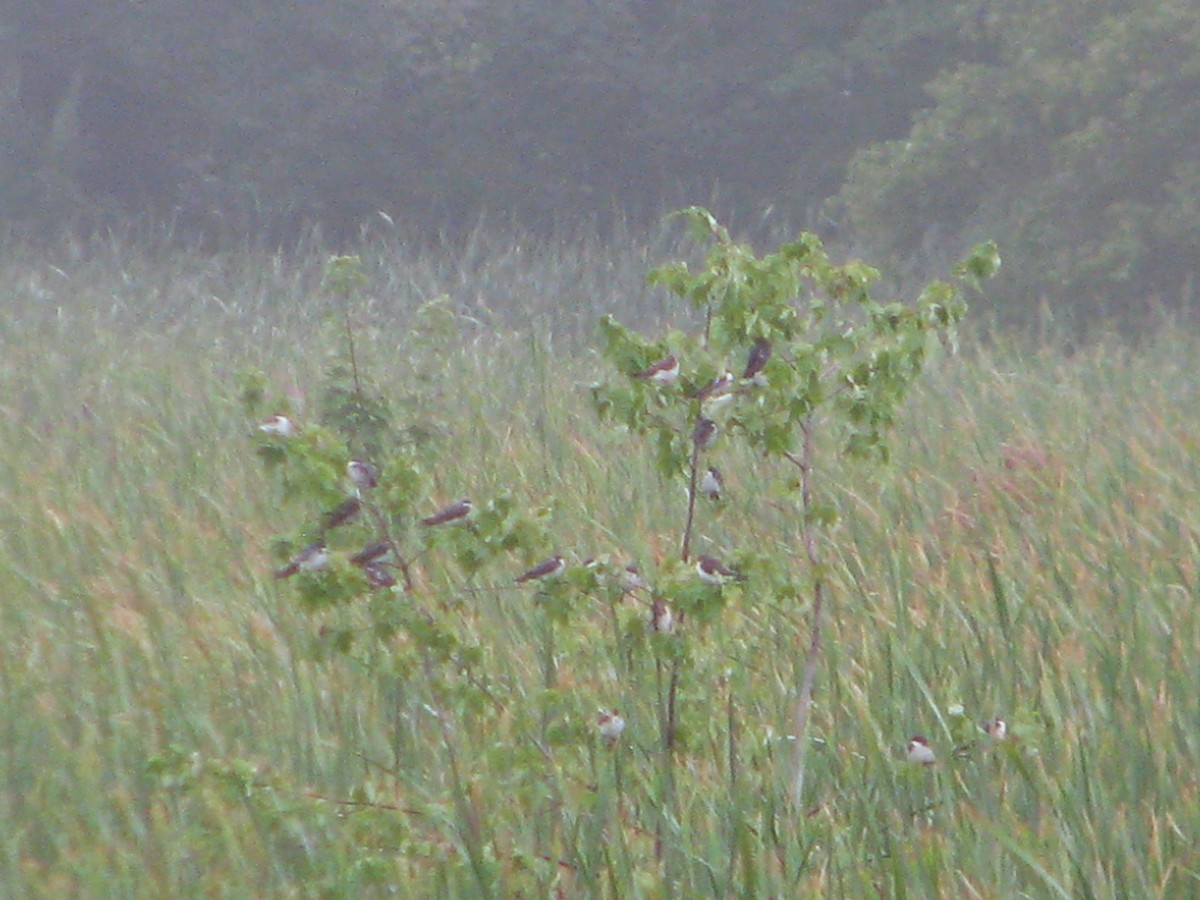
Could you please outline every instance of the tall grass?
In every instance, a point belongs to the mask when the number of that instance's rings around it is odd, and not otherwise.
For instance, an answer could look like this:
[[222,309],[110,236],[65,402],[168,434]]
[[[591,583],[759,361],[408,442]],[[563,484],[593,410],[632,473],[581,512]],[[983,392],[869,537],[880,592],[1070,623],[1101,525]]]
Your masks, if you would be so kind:
[[[693,647],[680,693],[681,750],[669,784],[655,738],[663,687],[652,656],[616,647],[610,610],[585,608],[547,654],[545,618],[502,565],[469,586],[422,583],[423,599],[449,605],[465,639],[480,644],[490,703],[434,697],[420,674],[314,655],[322,619],[303,614],[288,586],[271,580],[270,535],[291,526],[250,451],[232,374],[256,365],[298,396],[317,391],[329,344],[316,289],[324,253],[164,256],[117,244],[10,253],[0,265],[7,315],[0,332],[0,885],[8,896],[356,896],[390,890],[402,896],[979,896],[1193,896],[1199,876],[1197,534],[1200,485],[1196,338],[1169,330],[1135,352],[1111,342],[1075,352],[977,340],[930,371],[911,401],[889,468],[876,473],[827,460],[820,472],[841,513],[829,547],[833,609],[813,724],[812,807],[795,820],[774,763],[789,759],[789,695],[806,598],[777,610],[740,596],[714,633]],[[587,324],[607,310],[654,325],[663,313],[639,279],[673,250],[564,244],[546,250],[480,236],[467,248],[408,251],[378,243],[365,251],[376,281],[355,312],[370,375],[397,393],[423,338],[409,331],[419,304],[447,293],[460,334],[444,353],[434,397],[451,436],[433,482],[443,498],[510,492],[531,508],[546,505],[566,554],[609,552],[650,565],[677,545],[683,491],[658,479],[643,447],[596,424],[584,386],[604,373],[588,348]],[[771,502],[774,476],[737,454],[722,458],[731,501],[700,524],[701,549],[760,548],[800,572],[799,523]],[[630,725],[615,749],[595,735],[595,711],[617,706]],[[941,757],[929,770],[905,762],[902,749],[912,733],[926,733]],[[1016,739],[993,745],[963,724],[995,714],[1006,717]]]

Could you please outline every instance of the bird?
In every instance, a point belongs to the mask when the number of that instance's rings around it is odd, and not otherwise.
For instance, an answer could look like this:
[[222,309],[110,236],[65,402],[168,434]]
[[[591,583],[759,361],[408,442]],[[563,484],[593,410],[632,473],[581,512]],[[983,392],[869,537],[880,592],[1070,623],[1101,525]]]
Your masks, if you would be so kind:
[[470,499],[464,498],[421,520],[420,524],[427,527],[432,527],[465,519],[470,515],[473,509],[473,505]]
[[692,438],[696,447],[700,452],[706,449],[712,444],[716,437],[718,432],[718,427],[714,421],[706,417],[701,416],[697,420],[693,432]]
[[723,479],[720,470],[716,467],[709,467],[701,477],[699,487],[700,492],[707,498],[711,500],[720,500],[723,488]]
[[996,741],[1003,741],[1007,736],[1007,724],[1004,718],[997,717],[992,719],[981,722],[980,727],[989,737]]
[[743,576],[725,566],[717,559],[709,555],[702,555],[697,559],[696,570],[701,580],[711,585],[722,585],[731,580],[741,580]]
[[556,555],[542,562],[518,576],[515,580],[515,584],[522,584],[532,581],[549,579],[561,575],[566,568],[565,561],[562,556]]
[[371,463],[360,459],[351,459],[347,465],[347,473],[351,481],[357,489],[366,490],[376,487],[378,483],[378,468]]
[[656,383],[665,385],[673,383],[678,377],[680,370],[679,362],[674,355],[669,355],[663,359],[636,373],[632,377],[639,379],[648,380]]
[[382,589],[394,587],[398,582],[395,577],[385,566],[378,564],[368,564],[360,567],[373,588]]
[[650,622],[652,630],[661,634],[672,634],[674,629],[674,619],[670,606],[660,598],[653,601],[651,609],[651,618]]
[[597,718],[597,724],[601,737],[611,744],[616,742],[624,732],[626,725],[624,718],[614,709],[610,711],[602,711]]
[[633,562],[629,562],[624,568],[620,574],[620,586],[624,592],[629,593],[647,587],[647,582],[641,574],[639,567]]
[[767,338],[759,337],[755,341],[748,354],[747,364],[742,376],[743,380],[760,383],[760,377],[772,354],[772,344]]
[[907,746],[907,758],[909,762],[927,766],[936,763],[936,756],[925,737],[917,735],[911,738]]
[[278,579],[288,578],[301,571],[317,571],[325,568],[328,564],[330,557],[329,553],[323,542],[318,541],[310,544],[299,551],[288,564],[274,571],[274,577]]
[[294,436],[297,430],[295,425],[286,417],[282,415],[275,415],[265,420],[258,425],[258,430],[262,433],[273,436],[287,438]]
[[380,541],[368,545],[349,558],[349,562],[355,566],[364,567],[377,564],[392,551],[392,545],[390,541]]
[[734,382],[734,377],[731,372],[727,371],[715,378],[703,387],[693,392],[690,396],[694,399],[699,399],[703,402],[713,402],[722,397],[729,394]]
[[360,514],[363,502],[357,497],[348,497],[336,507],[324,514],[322,524],[323,531],[328,531],[350,522]]

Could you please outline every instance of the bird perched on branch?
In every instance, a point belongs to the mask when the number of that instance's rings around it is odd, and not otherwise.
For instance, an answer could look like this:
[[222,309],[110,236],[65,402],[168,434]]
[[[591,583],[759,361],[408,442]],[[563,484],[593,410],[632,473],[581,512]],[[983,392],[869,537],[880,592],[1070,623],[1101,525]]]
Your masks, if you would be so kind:
[[319,571],[328,565],[330,556],[326,547],[323,542],[314,542],[301,549],[288,564],[278,569],[274,573],[275,578],[282,579],[288,578],[302,571]]
[[673,383],[677,378],[680,372],[680,365],[675,355],[670,355],[643,370],[633,374],[633,378],[647,380],[664,385]]
[[728,568],[717,559],[709,555],[702,555],[697,559],[696,571],[701,580],[711,585],[723,585],[732,580],[742,580],[744,576],[737,572]]
[[473,505],[470,499],[464,498],[447,506],[435,513],[421,520],[420,524],[427,527],[432,527],[466,519],[472,513]]
[[515,584],[524,584],[531,581],[552,579],[560,575],[567,568],[563,556],[557,555],[542,562],[518,576],[515,580]]

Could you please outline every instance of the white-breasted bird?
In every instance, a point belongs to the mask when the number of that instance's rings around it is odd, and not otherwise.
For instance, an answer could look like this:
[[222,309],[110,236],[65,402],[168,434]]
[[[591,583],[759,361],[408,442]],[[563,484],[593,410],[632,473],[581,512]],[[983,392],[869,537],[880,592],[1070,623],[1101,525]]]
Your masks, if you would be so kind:
[[648,380],[660,384],[671,384],[676,380],[680,372],[680,365],[675,355],[670,355],[643,370],[633,374],[633,378]]
[[287,438],[295,435],[297,431],[296,427],[290,419],[282,415],[275,415],[265,420],[258,425],[258,430],[262,433],[273,436]]
[[301,571],[317,571],[324,568],[328,565],[330,558],[329,552],[323,542],[314,542],[301,549],[288,564],[274,571],[274,577],[281,579],[290,577]]
[[609,743],[615,743],[622,735],[627,724],[617,710],[613,710],[603,711],[598,715],[597,726],[601,737]]
[[671,634],[674,630],[674,617],[668,604],[659,597],[653,601],[651,609],[651,617],[650,622],[652,630],[661,634]]
[[991,738],[996,741],[1003,741],[1007,736],[1007,724],[1005,719],[998,717],[980,722],[980,728]]
[[723,478],[720,471],[717,467],[709,467],[703,474],[700,480],[699,487],[700,493],[708,499],[713,500],[720,500],[723,488]]
[[515,584],[524,584],[530,581],[552,579],[562,574],[566,568],[565,559],[560,555],[556,555],[540,563],[518,576],[515,580]]
[[911,738],[907,746],[907,758],[909,762],[927,766],[936,763],[936,756],[925,737],[918,735]]
[[703,555],[698,558],[696,565],[696,571],[701,580],[711,585],[723,585],[732,580],[740,580],[744,577],[739,573],[726,567],[721,561],[709,555]]
[[367,490],[377,486],[379,473],[377,467],[369,462],[359,459],[351,459],[347,466],[347,473],[354,486],[361,490]]

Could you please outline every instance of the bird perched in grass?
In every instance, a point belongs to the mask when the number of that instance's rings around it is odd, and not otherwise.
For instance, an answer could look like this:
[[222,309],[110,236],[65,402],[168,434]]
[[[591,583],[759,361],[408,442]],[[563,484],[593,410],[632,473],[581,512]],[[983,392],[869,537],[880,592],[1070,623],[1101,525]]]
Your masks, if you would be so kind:
[[324,568],[328,565],[330,557],[327,549],[323,542],[314,542],[301,549],[288,564],[276,570],[273,575],[279,579],[288,578],[302,571],[317,571]]
[[432,527],[462,520],[469,517],[473,509],[473,505],[470,499],[464,498],[447,506],[435,513],[421,520],[420,524],[427,527]]
[[917,735],[911,738],[907,746],[907,758],[909,762],[927,766],[936,763],[936,756],[925,737]]
[[980,727],[989,737],[996,741],[1003,741],[1007,736],[1007,724],[1004,718],[997,717],[992,719],[981,722]]
[[672,354],[643,370],[633,374],[633,378],[652,381],[652,382],[665,385],[673,383],[677,378],[680,372],[680,366],[677,358]]
[[602,738],[610,744],[614,744],[621,736],[625,730],[626,724],[624,719],[616,709],[601,712],[597,719],[598,730]]
[[515,584],[524,584],[531,581],[552,579],[562,574],[566,568],[565,560],[562,556],[556,555],[542,562],[518,576],[515,580]]

